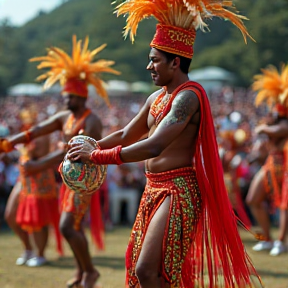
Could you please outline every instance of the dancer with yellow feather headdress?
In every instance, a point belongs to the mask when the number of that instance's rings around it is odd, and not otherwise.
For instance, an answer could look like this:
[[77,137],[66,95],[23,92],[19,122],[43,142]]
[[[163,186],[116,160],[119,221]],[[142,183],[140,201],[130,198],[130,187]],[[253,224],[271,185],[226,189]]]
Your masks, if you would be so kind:
[[[270,250],[270,256],[276,256],[287,251],[285,243],[287,236],[288,185],[288,112],[288,65],[282,64],[279,72],[275,66],[271,65],[262,70],[262,74],[255,75],[252,89],[257,92],[255,103],[256,107],[262,104],[267,104],[268,110],[274,117],[274,122],[262,124],[255,128],[255,133],[266,135],[268,139],[268,148],[269,154],[264,164],[260,170],[254,177],[250,186],[247,197],[247,202],[250,206],[252,213],[262,230],[264,239],[256,244],[253,248],[254,251]],[[270,222],[269,213],[274,213],[276,208],[280,209],[280,216],[279,235],[277,240],[273,242],[270,233]],[[269,201],[271,209],[269,211],[263,204],[265,200]]]
[[261,285],[260,279],[251,263],[238,233],[236,220],[226,192],[209,102],[204,90],[199,84],[189,80],[188,72],[193,54],[193,47],[197,29],[204,29],[208,27],[204,20],[216,16],[224,19],[228,19],[240,29],[245,39],[250,37],[242,21],[247,18],[232,12],[233,6],[232,1],[206,0],[126,0],[116,8],[117,15],[125,15],[127,19],[124,36],[130,35],[131,41],[135,40],[138,24],[141,20],[153,16],[158,22],[155,35],[150,45],[149,62],[147,69],[151,73],[152,81],[162,88],[150,95],[137,116],[125,127],[98,141],[101,150],[96,150],[88,143],[76,145],[69,150],[67,157],[72,160],[91,160],[98,164],[118,164],[146,160],[146,172],[147,182],[132,231],[126,254],[126,287],[152,288],[169,287],[181,288],[200,287],[244,288],[254,287],[252,278]]
[[[12,150],[15,144],[20,143],[27,142],[40,136],[45,135],[58,130],[63,132],[63,142],[59,146],[59,150],[55,151],[43,160],[40,169],[49,165],[58,164],[62,161],[66,152],[68,141],[74,136],[81,134],[89,136],[95,139],[100,139],[102,131],[102,124],[98,116],[85,106],[88,95],[88,85],[93,85],[99,95],[105,99],[106,103],[109,103],[107,94],[104,83],[100,77],[103,72],[117,74],[118,76],[119,72],[109,67],[115,63],[113,61],[103,60],[94,61],[94,57],[107,45],[103,45],[91,52],[88,48],[89,41],[88,36],[83,43],[81,40],[77,41],[76,36],[73,36],[73,44],[71,56],[61,49],[57,47],[49,47],[46,56],[33,58],[31,61],[41,61],[37,69],[47,69],[49,70],[37,78],[40,80],[45,80],[44,87],[45,90],[49,89],[54,83],[59,82],[63,87],[62,92],[67,106],[67,110],[59,112],[45,121],[31,128],[23,133],[2,140],[0,150],[7,152]],[[61,232],[68,242],[76,258],[77,268],[74,278],[67,282],[67,288],[78,287],[92,288],[99,277],[99,273],[94,267],[89,252],[86,238],[81,227],[82,221],[90,205],[91,223],[91,228],[92,238],[100,249],[104,248],[103,236],[104,234],[99,196],[98,192],[91,196],[80,196],[70,189],[63,185],[61,188],[61,205],[62,211],[60,225]]]

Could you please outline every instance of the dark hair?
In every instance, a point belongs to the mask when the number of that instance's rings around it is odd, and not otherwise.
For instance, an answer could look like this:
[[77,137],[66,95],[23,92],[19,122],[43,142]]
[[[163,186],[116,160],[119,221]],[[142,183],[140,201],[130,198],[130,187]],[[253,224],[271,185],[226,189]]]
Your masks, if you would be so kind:
[[192,59],[191,59],[181,56],[161,50],[158,49],[160,52],[164,54],[167,59],[167,62],[171,62],[173,60],[177,57],[181,58],[180,59],[180,69],[183,73],[187,74],[189,73],[189,69]]

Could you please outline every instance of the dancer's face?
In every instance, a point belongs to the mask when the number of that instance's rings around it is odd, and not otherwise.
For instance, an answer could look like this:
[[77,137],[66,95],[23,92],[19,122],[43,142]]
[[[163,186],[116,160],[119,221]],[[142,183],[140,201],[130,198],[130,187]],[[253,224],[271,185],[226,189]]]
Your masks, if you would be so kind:
[[151,50],[149,54],[149,62],[146,68],[147,70],[151,72],[151,77],[156,86],[167,86],[173,79],[175,70],[173,64],[174,60],[170,61],[168,61],[165,55],[158,50],[154,48],[151,48]]

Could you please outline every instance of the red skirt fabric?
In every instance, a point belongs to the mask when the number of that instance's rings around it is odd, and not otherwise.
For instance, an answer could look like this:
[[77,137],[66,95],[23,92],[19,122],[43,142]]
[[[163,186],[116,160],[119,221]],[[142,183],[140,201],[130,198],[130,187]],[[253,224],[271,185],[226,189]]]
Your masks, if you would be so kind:
[[197,231],[196,226],[202,212],[201,199],[194,168],[190,167],[159,173],[146,173],[147,183],[141,200],[140,205],[132,231],[129,242],[126,254],[126,281],[127,287],[140,287],[135,272],[136,265],[149,224],[155,213],[167,196],[171,197],[168,221],[163,241],[162,256],[162,266],[159,272],[166,282],[170,283],[171,287],[194,287],[192,283],[186,283],[182,276],[181,271],[193,270],[190,259],[187,258],[187,254]]
[[21,183],[21,189],[18,208],[17,210],[16,221],[21,227],[21,228],[29,233],[40,231],[44,226],[53,225],[55,229],[59,254],[62,254],[62,244],[61,246],[59,227],[60,215],[57,186],[53,169],[49,169],[31,176],[27,177],[20,176],[19,180]]
[[287,172],[285,173],[284,157],[284,153],[281,152],[269,155],[263,167],[265,173],[264,182],[265,190],[268,195],[270,202],[272,206],[272,213],[275,208],[287,209],[287,186],[285,185],[287,181],[285,180],[287,176]]
[[92,239],[94,243],[99,250],[104,250],[104,226],[103,222],[101,205],[100,200],[100,193],[96,192],[90,196],[86,196],[76,193],[72,190],[68,188],[65,184],[62,184],[61,189],[60,195],[61,203],[61,212],[69,212],[73,214],[74,218],[74,229],[78,232],[81,228],[81,223],[86,214],[90,207],[90,222]]
[[87,211],[88,211],[91,200],[91,196],[82,196],[78,194],[77,194],[72,190],[68,188],[65,184],[62,184],[61,189],[61,211],[64,212],[68,212],[73,213],[74,219],[74,229],[78,231],[81,227],[81,223]]

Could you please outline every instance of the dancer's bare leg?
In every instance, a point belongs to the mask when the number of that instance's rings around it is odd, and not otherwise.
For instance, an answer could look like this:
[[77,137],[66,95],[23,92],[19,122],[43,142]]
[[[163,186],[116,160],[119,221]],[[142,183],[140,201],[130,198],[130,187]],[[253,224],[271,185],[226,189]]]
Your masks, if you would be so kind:
[[[170,197],[167,197],[158,209],[150,223],[146,233],[141,252],[140,253],[136,267],[136,274],[139,280],[141,288],[161,288],[161,280],[164,280],[160,278],[159,273],[161,265],[162,255],[162,247],[164,234],[169,213],[170,201]],[[167,288],[171,286],[167,284]]]
[[279,239],[281,242],[285,242],[286,240],[287,231],[288,227],[288,211],[286,210],[280,209],[280,213],[279,222],[280,220],[279,227]]
[[265,201],[267,196],[264,187],[264,181],[265,173],[263,169],[260,169],[256,175],[254,177],[252,181],[246,198],[246,202],[249,206],[253,215],[255,218],[258,224],[262,229],[263,233],[264,238],[265,237],[266,241],[270,241],[271,240],[270,231],[270,221],[268,212],[264,205],[264,201]]
[[23,244],[25,250],[32,251],[32,247],[30,242],[28,233],[26,231],[22,230],[20,226],[16,223],[16,217],[18,206],[19,196],[21,189],[21,185],[20,183],[16,183],[8,199],[5,211],[5,219],[10,228],[12,229],[19,238]]
[[44,251],[47,245],[48,239],[48,227],[46,226],[47,227],[43,227],[39,232],[35,232],[34,231],[33,236],[35,243],[35,244],[37,248],[37,253],[39,257],[44,257]]
[[73,227],[74,225],[74,217],[72,213],[68,212],[63,212],[61,216],[60,223],[60,228],[61,232],[69,244],[73,252],[75,258],[77,262],[77,266],[76,270],[75,279],[80,280],[83,287],[86,288],[93,288],[93,287],[100,275],[98,271],[93,266],[91,257],[89,253],[88,244],[86,237],[83,230],[76,231]]

